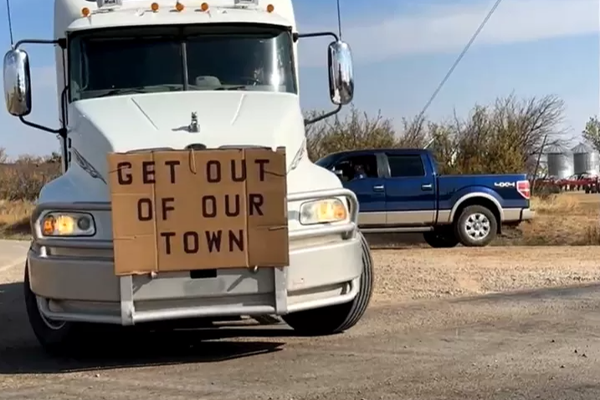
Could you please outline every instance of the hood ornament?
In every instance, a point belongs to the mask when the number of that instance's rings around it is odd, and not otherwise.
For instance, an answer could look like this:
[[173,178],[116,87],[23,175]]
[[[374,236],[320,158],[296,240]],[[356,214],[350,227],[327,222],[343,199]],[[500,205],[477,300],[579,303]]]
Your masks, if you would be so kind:
[[191,121],[189,125],[185,126],[181,126],[177,128],[173,128],[172,131],[186,131],[192,133],[196,133],[200,132],[200,127],[198,121],[197,112],[192,112],[191,115]]
[[191,115],[191,122],[189,126],[188,127],[189,132],[196,133],[200,132],[199,131],[199,127],[197,115],[197,112],[192,112]]

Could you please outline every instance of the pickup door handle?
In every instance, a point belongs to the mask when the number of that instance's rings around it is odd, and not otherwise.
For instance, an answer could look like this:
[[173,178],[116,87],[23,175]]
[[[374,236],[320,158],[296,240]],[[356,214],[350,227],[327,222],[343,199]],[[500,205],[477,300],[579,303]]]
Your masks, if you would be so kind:
[[379,192],[384,191],[384,185],[377,185],[373,186],[373,191]]
[[432,184],[422,184],[421,189],[425,191],[432,190],[433,187]]

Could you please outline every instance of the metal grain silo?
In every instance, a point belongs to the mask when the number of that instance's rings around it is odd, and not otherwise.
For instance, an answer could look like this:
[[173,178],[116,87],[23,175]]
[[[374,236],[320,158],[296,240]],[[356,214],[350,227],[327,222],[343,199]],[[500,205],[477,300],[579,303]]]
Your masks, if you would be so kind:
[[548,166],[548,175],[563,179],[567,178],[574,174],[573,155],[569,151],[557,146],[551,146],[546,150]]
[[535,153],[528,157],[526,162],[527,170],[529,174],[533,174],[537,171],[537,177],[540,178],[547,176],[547,154],[543,154]]
[[582,174],[587,173],[593,175],[597,175],[600,168],[600,161],[597,152],[592,148],[584,143],[580,143],[580,144],[574,147],[571,151],[573,153],[574,169],[574,174]]

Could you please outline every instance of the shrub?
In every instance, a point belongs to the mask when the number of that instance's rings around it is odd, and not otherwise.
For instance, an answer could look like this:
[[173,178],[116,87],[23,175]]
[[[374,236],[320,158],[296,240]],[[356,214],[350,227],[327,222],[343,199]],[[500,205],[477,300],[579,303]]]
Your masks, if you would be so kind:
[[19,200],[34,201],[36,200],[41,189],[45,184],[60,175],[61,169],[60,163],[54,162],[49,162],[47,158],[30,156],[27,155],[19,157],[14,163],[6,163],[0,164],[0,199],[15,201]]

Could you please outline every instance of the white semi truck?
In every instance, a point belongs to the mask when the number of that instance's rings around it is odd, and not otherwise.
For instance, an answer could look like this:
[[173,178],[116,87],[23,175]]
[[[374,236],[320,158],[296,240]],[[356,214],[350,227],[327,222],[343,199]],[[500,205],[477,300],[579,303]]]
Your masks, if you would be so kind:
[[[24,281],[26,306],[32,328],[44,349],[61,353],[75,343],[85,343],[87,329],[98,324],[128,325],[195,319],[217,319],[277,315],[301,334],[333,334],[354,326],[364,314],[373,292],[373,266],[369,249],[357,226],[358,204],[355,194],[343,188],[335,174],[313,164],[307,157],[305,123],[300,107],[297,41],[307,37],[332,36],[332,41],[327,50],[330,97],[336,108],[320,118],[333,115],[353,98],[352,60],[349,47],[332,32],[298,34],[291,0],[55,0],[53,40],[21,40],[4,57],[4,86],[8,112],[27,125],[58,135],[62,144],[63,174],[43,187],[31,221],[33,238],[27,258]],[[107,181],[107,153],[150,149],[246,147],[286,147],[289,264],[287,268],[229,269],[200,277],[181,272],[117,277],[114,272],[110,190]],[[60,127],[55,130],[28,120],[32,98],[29,60],[23,44],[55,45]]]

